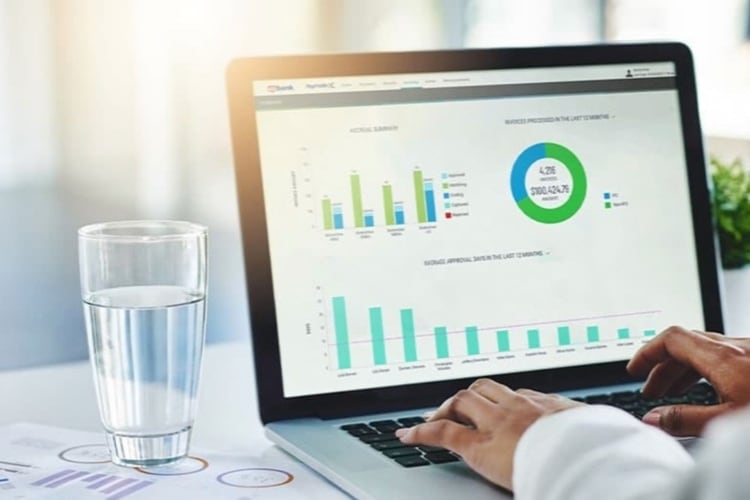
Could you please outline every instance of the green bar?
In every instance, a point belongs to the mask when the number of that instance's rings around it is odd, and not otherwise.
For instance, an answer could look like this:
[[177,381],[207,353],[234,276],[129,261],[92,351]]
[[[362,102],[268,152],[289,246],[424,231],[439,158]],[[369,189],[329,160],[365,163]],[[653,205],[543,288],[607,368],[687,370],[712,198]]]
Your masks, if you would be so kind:
[[327,197],[322,200],[322,210],[324,226],[324,230],[331,230],[333,227],[333,222],[331,202]]
[[417,361],[416,343],[414,325],[413,312],[411,309],[404,309],[400,311],[402,331],[403,336],[404,356],[406,362]]
[[652,329],[650,329],[644,331],[644,335],[647,337],[655,336],[656,335],[656,331]]
[[383,191],[383,202],[384,206],[385,216],[386,225],[395,225],[395,213],[392,192],[392,185],[383,185],[382,189]]
[[369,311],[370,324],[373,350],[373,360],[376,365],[381,365],[386,364],[385,340],[382,316],[382,311],[380,307],[371,307]]
[[558,334],[558,342],[560,346],[565,346],[570,345],[570,331],[568,326],[562,326],[557,328]]
[[435,337],[436,349],[438,358],[449,358],[449,352],[447,334],[447,327],[435,327],[434,331],[435,333]]
[[355,227],[364,227],[364,218],[361,194],[360,178],[358,174],[352,174],[350,178],[354,219]]
[[509,335],[507,330],[501,330],[496,332],[497,337],[498,351],[503,352],[507,352],[510,350]]
[[621,328],[617,330],[618,335],[618,339],[622,340],[627,339],[630,337],[629,330],[628,328]]
[[535,329],[527,330],[528,344],[530,349],[539,348],[540,344],[539,331]]
[[346,369],[351,368],[351,363],[348,339],[348,331],[345,301],[344,297],[333,297],[332,301],[333,303],[334,321],[336,336],[338,364],[339,369]]
[[467,355],[475,355],[479,354],[480,350],[479,346],[478,329],[476,326],[470,326],[465,329],[466,336],[467,350]]
[[588,326],[587,329],[587,336],[588,342],[598,342],[599,340],[599,330],[598,326]]
[[416,203],[418,223],[423,223],[427,221],[426,212],[426,203],[424,189],[423,173],[419,170],[414,170],[413,175]]

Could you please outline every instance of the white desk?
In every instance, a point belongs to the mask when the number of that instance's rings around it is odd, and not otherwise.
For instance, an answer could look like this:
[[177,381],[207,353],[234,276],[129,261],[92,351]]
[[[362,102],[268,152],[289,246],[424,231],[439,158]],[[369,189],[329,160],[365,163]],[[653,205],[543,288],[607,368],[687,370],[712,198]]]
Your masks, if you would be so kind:
[[[241,498],[348,498],[344,494],[310,469],[286,456],[265,437],[257,411],[253,363],[248,341],[209,345],[205,350],[198,401],[198,409],[191,446],[212,452],[212,458],[231,456],[233,461],[240,460],[264,465],[244,465],[248,467],[265,466],[265,462],[276,464],[287,464],[295,480],[282,491],[268,490],[254,490]],[[57,427],[103,433],[100,423],[91,367],[87,361],[16,371],[0,372],[0,385],[3,397],[0,407],[0,425],[18,422],[27,422]],[[193,484],[205,489],[173,490],[172,497],[182,491],[189,491],[191,498],[217,498],[215,494],[220,494],[221,498],[236,498],[237,492],[223,490],[218,493],[212,477]],[[150,493],[143,491],[148,498],[165,498],[164,493]],[[206,481],[214,485],[205,490]]]
[[[193,444],[200,447],[226,451],[238,451],[251,449],[256,453],[273,445],[264,436],[258,414],[254,378],[254,367],[248,341],[207,345],[204,355],[198,402],[198,413],[195,424]],[[0,384],[3,394],[3,401],[0,405],[0,425],[22,421],[88,431],[101,431],[92,372],[88,361],[84,361],[16,371],[0,372]]]

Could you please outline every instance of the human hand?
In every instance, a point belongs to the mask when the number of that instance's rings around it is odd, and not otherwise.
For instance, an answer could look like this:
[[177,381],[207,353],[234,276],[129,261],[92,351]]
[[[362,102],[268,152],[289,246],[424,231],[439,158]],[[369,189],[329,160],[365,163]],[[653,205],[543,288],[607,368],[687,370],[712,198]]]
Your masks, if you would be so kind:
[[537,420],[546,415],[582,405],[558,395],[549,395],[526,389],[513,390],[489,379],[478,379],[468,388],[447,399],[426,422],[407,429],[398,429],[396,434],[404,444],[414,445],[421,444],[446,448],[460,455],[471,468],[492,482],[511,490],[512,462],[518,442],[525,431]]
[[652,398],[681,394],[700,379],[705,378],[712,384],[720,399],[720,404],[708,406],[690,405],[673,405],[654,408],[643,417],[644,422],[657,426],[675,436],[698,436],[710,419],[750,402],[750,338],[728,338],[715,333],[693,331],[678,327],[670,327],[659,334],[637,352],[627,366],[627,370],[634,376],[648,376],[642,390],[645,397]]

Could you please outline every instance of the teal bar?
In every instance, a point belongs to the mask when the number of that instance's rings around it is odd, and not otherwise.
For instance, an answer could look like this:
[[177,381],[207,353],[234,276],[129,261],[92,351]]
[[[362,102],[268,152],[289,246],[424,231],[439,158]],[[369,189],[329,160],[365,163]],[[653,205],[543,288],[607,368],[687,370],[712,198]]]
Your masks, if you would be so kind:
[[540,343],[539,330],[533,329],[527,331],[528,343],[529,349],[534,349],[540,347]]
[[338,365],[339,369],[346,369],[351,368],[351,362],[348,335],[348,330],[346,310],[344,297],[333,297],[332,301],[333,305],[334,322],[336,338]]
[[570,337],[570,330],[568,326],[562,326],[557,328],[558,334],[558,342],[559,346],[567,346],[571,344]]
[[385,340],[382,316],[382,311],[380,307],[373,307],[369,309],[370,325],[372,339],[373,355],[373,360],[376,365],[381,365],[386,364]]
[[478,328],[475,326],[470,326],[465,329],[466,336],[467,350],[467,355],[477,355],[480,351],[479,347]]
[[630,338],[629,329],[627,328],[621,328],[617,330],[618,335],[618,339],[623,340],[628,339]]
[[510,349],[509,336],[507,330],[501,330],[496,332],[498,349],[499,352],[508,352]]
[[411,309],[404,309],[400,311],[405,361],[408,362],[416,361],[417,357],[415,333],[414,325],[413,312]]
[[651,337],[656,335],[656,331],[652,329],[650,329],[644,331],[644,335],[647,337]]
[[449,358],[449,352],[447,334],[447,327],[435,327],[434,331],[435,335],[435,339],[437,355],[438,358]]
[[598,326],[588,326],[587,329],[587,336],[588,342],[598,342],[599,340],[599,330]]

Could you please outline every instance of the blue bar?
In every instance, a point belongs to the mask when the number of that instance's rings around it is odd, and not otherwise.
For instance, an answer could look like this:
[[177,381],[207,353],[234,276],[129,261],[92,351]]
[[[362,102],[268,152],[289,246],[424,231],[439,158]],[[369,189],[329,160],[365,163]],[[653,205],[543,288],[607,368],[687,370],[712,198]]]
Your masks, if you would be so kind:
[[333,205],[333,220],[335,229],[343,229],[344,225],[342,209],[341,205]]
[[395,207],[395,216],[396,224],[401,225],[405,223],[404,215],[403,206],[402,204],[396,204]]
[[435,327],[434,331],[435,335],[436,349],[438,358],[442,359],[449,357],[449,349],[447,335],[447,327]]
[[587,338],[588,342],[592,343],[595,342],[599,342],[599,330],[598,326],[587,326]]
[[86,488],[89,489],[93,489],[95,490],[103,486],[112,482],[112,481],[119,480],[120,478],[116,476],[109,476],[92,483],[91,485]]
[[531,349],[540,348],[540,340],[539,331],[536,329],[531,329],[527,331],[528,348]]
[[48,488],[55,488],[62,485],[79,478],[90,474],[87,472],[80,471],[57,480],[46,484],[45,487]]
[[154,483],[148,481],[142,481],[139,483],[137,483],[109,497],[105,500],[119,500],[131,494]]
[[348,329],[345,302],[344,297],[333,297],[334,323],[335,327],[338,365],[339,369],[346,369],[351,368],[351,363],[348,336]]
[[652,329],[650,329],[644,331],[644,335],[647,337],[651,337],[656,335],[656,331]]
[[404,309],[400,311],[403,339],[404,353],[405,361],[408,362],[417,361],[417,356],[416,343],[414,322],[412,309]]
[[508,352],[510,349],[509,334],[507,330],[501,330],[496,332],[498,348],[498,352]]
[[365,227],[373,227],[374,225],[374,216],[371,212],[365,211],[364,215],[364,219]]
[[87,482],[92,482],[100,480],[102,478],[106,477],[106,475],[104,474],[94,474],[90,476],[82,479],[82,481]]
[[383,321],[382,316],[382,309],[379,307],[371,307],[369,310],[370,324],[372,340],[373,356],[374,363],[377,365],[381,365],[386,364],[386,356]]
[[566,346],[570,345],[571,341],[570,336],[570,330],[568,326],[561,326],[557,328],[558,334],[558,346]]
[[630,337],[630,333],[628,328],[621,328],[617,330],[618,335],[618,339],[623,340],[629,339]]
[[139,480],[132,478],[125,478],[118,482],[113,484],[106,488],[100,491],[106,494],[113,493],[117,490],[123,487],[131,484]]
[[63,476],[76,472],[72,470],[64,470],[54,474],[41,479],[31,484],[34,486],[41,486],[49,482],[51,482]]
[[435,199],[433,185],[432,181],[425,181],[425,198],[427,213],[427,218],[428,222],[436,222],[436,214]]
[[467,355],[476,355],[480,353],[479,341],[478,334],[478,327],[474,326],[470,326],[465,328],[466,339],[467,347]]

